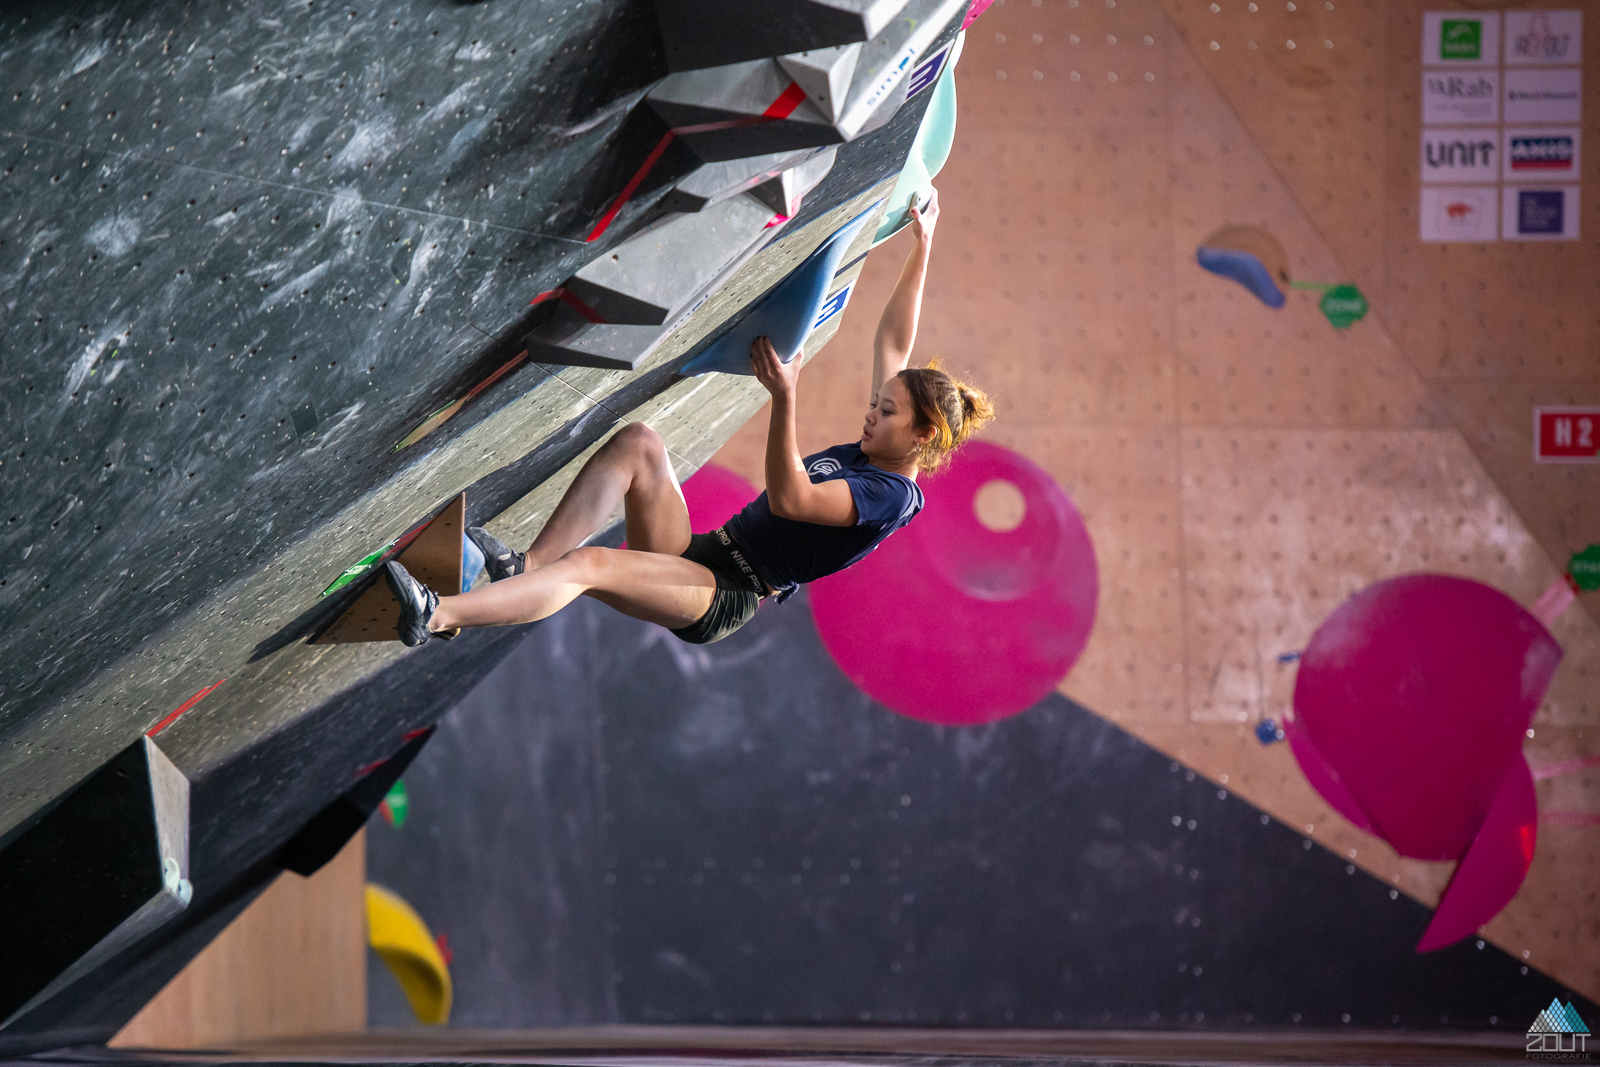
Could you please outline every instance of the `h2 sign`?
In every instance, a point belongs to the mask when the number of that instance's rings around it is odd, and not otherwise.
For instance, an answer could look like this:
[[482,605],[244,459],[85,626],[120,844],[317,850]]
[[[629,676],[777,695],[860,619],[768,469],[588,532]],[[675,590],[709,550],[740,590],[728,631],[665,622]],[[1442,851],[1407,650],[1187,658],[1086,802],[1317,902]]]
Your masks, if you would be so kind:
[[1561,407],[1536,407],[1534,411],[1534,459],[1540,463],[1600,463],[1600,406],[1584,407],[1565,406]]

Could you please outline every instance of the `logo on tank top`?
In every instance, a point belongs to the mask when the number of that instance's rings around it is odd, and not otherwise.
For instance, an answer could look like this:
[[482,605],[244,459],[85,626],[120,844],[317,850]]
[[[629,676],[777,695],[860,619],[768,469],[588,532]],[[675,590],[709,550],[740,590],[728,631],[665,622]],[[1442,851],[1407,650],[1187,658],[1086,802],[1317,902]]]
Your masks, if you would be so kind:
[[841,470],[843,465],[836,459],[831,457],[825,457],[814,462],[808,469],[808,475],[812,477],[827,476],[837,473]]

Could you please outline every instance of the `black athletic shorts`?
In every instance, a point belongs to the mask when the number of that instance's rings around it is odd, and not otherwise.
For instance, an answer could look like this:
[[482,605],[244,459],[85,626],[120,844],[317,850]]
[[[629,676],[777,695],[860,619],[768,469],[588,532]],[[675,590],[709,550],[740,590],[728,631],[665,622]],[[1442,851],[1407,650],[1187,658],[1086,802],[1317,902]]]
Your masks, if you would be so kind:
[[669,631],[688,643],[705,644],[720,640],[734,632],[754,617],[765,590],[764,582],[751,566],[725,529],[720,528],[711,532],[692,535],[690,545],[680,556],[708,568],[715,576],[716,588],[711,606],[701,618],[688,626]]

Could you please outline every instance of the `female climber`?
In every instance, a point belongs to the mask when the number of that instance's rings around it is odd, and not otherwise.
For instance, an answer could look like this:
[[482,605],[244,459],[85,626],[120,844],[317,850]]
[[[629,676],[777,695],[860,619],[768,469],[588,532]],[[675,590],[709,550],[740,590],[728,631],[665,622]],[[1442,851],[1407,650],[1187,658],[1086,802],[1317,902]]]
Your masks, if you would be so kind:
[[[662,438],[643,422],[624,426],[587,462],[525,554],[513,551],[479,527],[467,533],[484,554],[491,583],[461,595],[439,597],[393,560],[386,565],[386,580],[402,607],[399,635],[407,645],[420,645],[432,636],[453,637],[461,628],[531,622],[548,617],[583,594],[636,618],[662,625],[686,642],[707,643],[726,637],[752,618],[763,597],[787,598],[799,585],[848,567],[913,518],[924,505],[916,480],[919,470],[931,470],[994,413],[985,395],[933,367],[908,369],[938,209],[936,192],[919,212],[912,208],[914,244],[875,334],[872,397],[859,442],[834,446],[802,459],[797,445],[796,391],[801,359],[784,364],[765,336],[754,341],[751,358],[755,375],[773,398],[765,462],[767,490],[719,530],[693,536],[687,507]],[[603,524],[619,500],[624,503],[627,550],[582,546]]]

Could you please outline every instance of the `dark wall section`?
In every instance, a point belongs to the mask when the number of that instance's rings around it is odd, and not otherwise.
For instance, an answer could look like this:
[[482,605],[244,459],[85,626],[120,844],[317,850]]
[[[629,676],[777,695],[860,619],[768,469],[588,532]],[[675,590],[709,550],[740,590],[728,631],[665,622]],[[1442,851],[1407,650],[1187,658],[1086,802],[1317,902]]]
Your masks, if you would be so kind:
[[[1054,695],[1023,715],[986,727],[946,730],[903,718],[873,703],[846,680],[821,648],[803,595],[714,646],[695,647],[584,601],[537,630],[450,715],[409,774],[410,821],[369,834],[370,877],[404,894],[455,950],[456,1024],[524,1026],[586,1022],[871,1023],[1039,1027],[1364,1027],[1524,1029],[1553,996],[1574,999],[1586,1019],[1594,1007],[1501,951],[1472,941],[1423,957],[1412,951],[1430,912],[1067,699]],[[410,1019],[388,973],[375,962],[370,978],[373,1025],[404,1025]]]
[[276,732],[192,781],[191,874],[195,894],[189,907],[156,935],[131,947],[0,1034],[0,1057],[68,1045],[107,1041],[283,871],[272,856],[308,822],[362,779],[371,764],[407,748],[406,735],[433,722],[438,710],[469,690],[523,639],[527,626],[467,632],[454,642],[430,644],[427,655],[408,656],[373,680],[341,694],[308,712],[288,729]]

